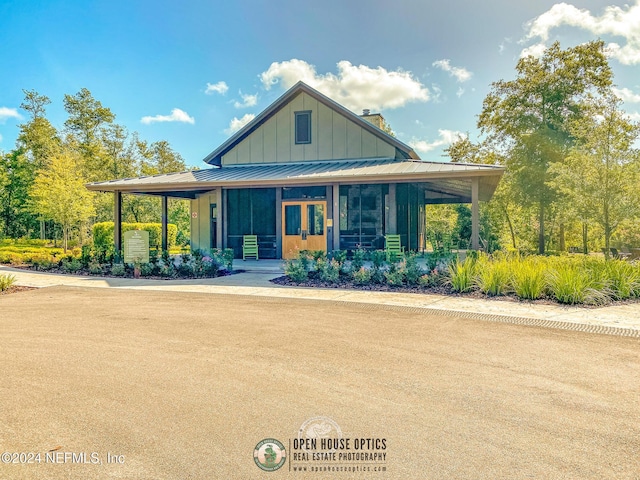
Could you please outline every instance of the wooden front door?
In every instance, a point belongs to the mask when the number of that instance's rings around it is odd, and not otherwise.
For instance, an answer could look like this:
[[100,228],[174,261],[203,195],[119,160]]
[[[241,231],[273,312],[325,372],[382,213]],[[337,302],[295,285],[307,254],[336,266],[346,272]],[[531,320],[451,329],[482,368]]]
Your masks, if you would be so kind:
[[282,237],[283,259],[296,258],[300,250],[320,250],[326,252],[327,248],[326,221],[326,201],[287,201],[282,203]]

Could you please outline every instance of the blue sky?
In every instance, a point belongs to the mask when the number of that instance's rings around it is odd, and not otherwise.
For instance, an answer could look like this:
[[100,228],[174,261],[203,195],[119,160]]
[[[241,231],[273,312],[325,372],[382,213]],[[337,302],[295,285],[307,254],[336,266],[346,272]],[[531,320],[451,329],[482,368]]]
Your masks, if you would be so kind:
[[0,0],[0,152],[14,148],[19,124],[27,119],[19,107],[23,99],[22,89],[33,89],[52,98],[47,117],[60,129],[66,117],[63,107],[63,94],[74,94],[84,87],[116,114],[116,121],[150,141],[165,139],[193,166],[204,167],[202,159],[248,119],[260,112],[300,78],[359,114],[364,107],[382,113],[401,140],[414,146],[424,160],[444,160],[443,149],[459,132],[477,137],[476,119],[492,81],[514,78],[517,60],[524,53],[536,53],[557,39],[564,48],[601,37],[610,46],[611,62],[624,107],[635,120],[640,120],[640,2],[582,0],[564,3],[542,0],[471,0],[382,2],[378,0],[326,0],[319,2],[240,0],[231,2],[210,0],[156,1]]

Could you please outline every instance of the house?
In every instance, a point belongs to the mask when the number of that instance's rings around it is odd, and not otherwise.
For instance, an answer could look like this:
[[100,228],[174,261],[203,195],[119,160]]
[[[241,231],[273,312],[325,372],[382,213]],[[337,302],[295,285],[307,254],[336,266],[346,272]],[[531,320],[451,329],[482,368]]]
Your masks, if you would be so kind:
[[193,249],[233,248],[240,257],[243,235],[257,235],[261,258],[291,258],[300,250],[343,250],[383,248],[385,234],[400,234],[403,247],[409,250],[421,250],[425,244],[425,208],[427,204],[472,203],[472,248],[479,247],[478,202],[490,200],[503,173],[501,166],[422,161],[412,148],[382,130],[383,118],[366,110],[360,117],[304,83],[299,82],[203,160],[212,168],[177,173],[90,183],[87,189],[115,193],[115,247],[121,246],[121,197],[123,193],[158,195],[163,199],[163,225],[166,232],[167,197],[191,198],[191,245]]

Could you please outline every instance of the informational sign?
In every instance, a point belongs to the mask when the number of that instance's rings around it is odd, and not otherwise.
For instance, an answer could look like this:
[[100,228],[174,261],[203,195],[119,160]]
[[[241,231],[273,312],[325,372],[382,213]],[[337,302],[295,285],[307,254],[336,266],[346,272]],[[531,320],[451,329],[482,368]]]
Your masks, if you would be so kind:
[[142,230],[132,230],[124,232],[124,263],[135,263],[137,262],[144,263],[149,263],[149,232]]

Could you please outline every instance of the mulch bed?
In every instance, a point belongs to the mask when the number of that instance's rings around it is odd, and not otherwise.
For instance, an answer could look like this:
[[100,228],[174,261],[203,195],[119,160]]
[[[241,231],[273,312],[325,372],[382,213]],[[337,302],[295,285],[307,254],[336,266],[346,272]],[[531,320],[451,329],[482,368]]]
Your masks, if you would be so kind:
[[21,292],[23,291],[27,291],[36,289],[36,287],[20,286],[15,286],[15,285],[3,291],[0,291],[0,295],[4,295]]
[[[125,278],[134,279],[133,274],[128,272],[122,276],[118,276],[112,275],[108,272],[104,273],[94,274],[85,269],[81,269],[75,272],[68,272],[60,268],[52,268],[47,270],[37,269],[27,264],[23,264],[19,265],[10,265],[10,267],[23,270],[60,275],[91,276],[110,278]],[[198,277],[194,276],[180,276],[180,275],[171,277],[161,276],[140,276],[139,279],[158,280],[190,280],[195,279],[216,278],[245,272],[241,269],[235,269],[230,272],[224,269],[221,269],[216,277],[202,276]]]
[[[466,293],[454,292],[449,285],[443,285],[427,287],[415,286],[394,286],[379,284],[360,285],[356,284],[351,281],[341,278],[338,283],[332,283],[324,282],[317,278],[310,276],[307,281],[299,283],[292,281],[288,276],[281,276],[271,280],[272,283],[283,286],[294,287],[320,288],[337,289],[347,289],[365,291],[424,294],[431,294],[444,295],[459,298],[473,298],[506,302],[513,302],[522,304],[545,305],[554,305],[559,306],[563,305],[551,298],[543,298],[536,300],[530,300],[522,299],[513,294],[502,295],[498,296],[489,296],[477,291]],[[571,305],[588,309],[615,305],[636,304],[640,303],[640,299],[630,299],[628,300],[612,301],[603,305],[589,305],[583,304]]]

